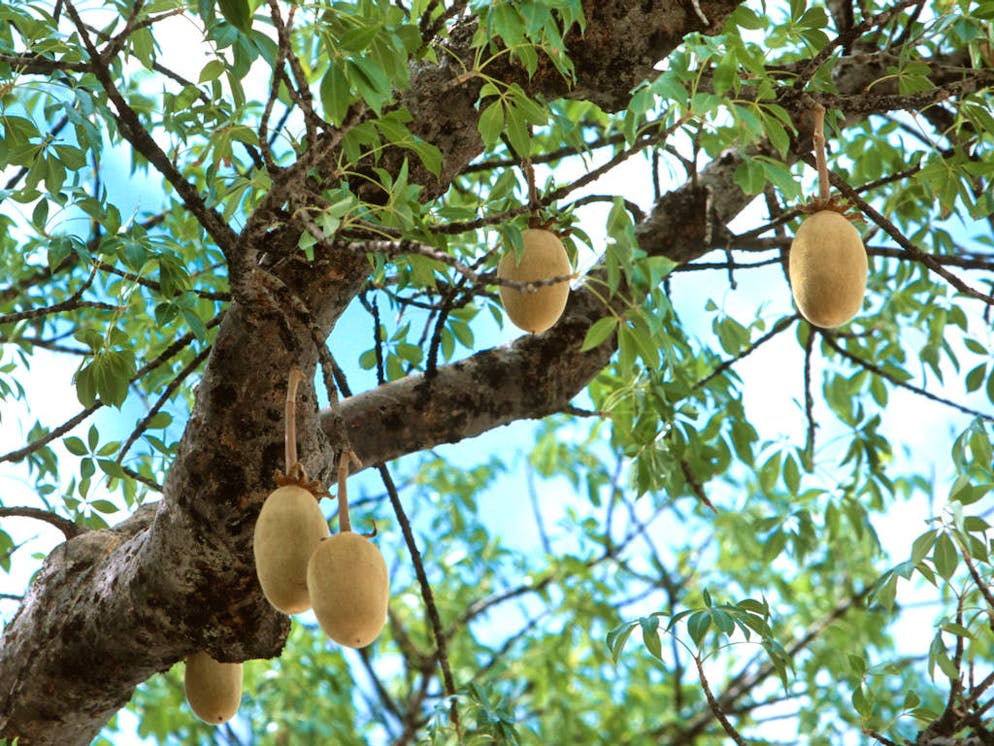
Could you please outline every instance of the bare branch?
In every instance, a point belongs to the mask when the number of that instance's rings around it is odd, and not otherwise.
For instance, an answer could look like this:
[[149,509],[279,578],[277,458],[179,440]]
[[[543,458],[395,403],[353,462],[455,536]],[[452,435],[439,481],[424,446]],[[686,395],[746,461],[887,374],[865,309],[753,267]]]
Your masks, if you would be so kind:
[[732,725],[724,713],[720,703],[715,698],[704,673],[702,661],[699,656],[694,656],[693,658],[697,667],[700,681],[709,706],[712,712],[728,736],[739,746],[749,746],[744,739]]
[[409,520],[405,512],[395,485],[386,464],[382,464],[377,467],[399,523],[412,561],[426,607],[437,649],[438,660],[441,670],[446,693],[451,699],[450,717],[456,729],[458,741],[462,744],[462,733],[456,701],[456,690],[448,658],[446,634],[441,622],[435,600]]
[[88,530],[68,519],[46,510],[29,507],[0,507],[0,517],[24,517],[46,522],[60,530],[68,540]]
[[211,347],[207,345],[173,378],[142,420],[129,436],[119,451],[115,461],[120,465],[123,459],[132,446],[147,429],[152,419],[173,396],[177,390],[184,382],[206,359],[210,353]]
[[724,372],[737,362],[748,356],[765,343],[788,328],[799,319],[799,315],[795,314],[779,319],[767,333],[759,337],[741,352],[735,356],[722,362],[709,374],[694,384],[694,390],[699,389]]
[[832,184],[849,200],[857,206],[868,217],[896,241],[908,256],[920,262],[932,271],[947,280],[953,287],[970,296],[980,300],[986,305],[992,304],[992,299],[987,295],[973,289],[956,276],[947,270],[931,255],[923,251],[905,237],[897,227],[869,204],[841,177],[832,172],[830,176]]

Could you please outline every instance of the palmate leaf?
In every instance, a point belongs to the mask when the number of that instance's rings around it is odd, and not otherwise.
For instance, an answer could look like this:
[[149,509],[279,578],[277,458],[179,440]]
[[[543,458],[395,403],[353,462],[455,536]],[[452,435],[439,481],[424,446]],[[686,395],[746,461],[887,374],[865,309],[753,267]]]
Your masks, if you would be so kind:
[[85,406],[93,406],[99,398],[103,403],[120,408],[127,397],[129,384],[136,371],[135,354],[129,350],[113,350],[100,352],[89,361],[83,364],[76,374],[75,381],[79,401]]

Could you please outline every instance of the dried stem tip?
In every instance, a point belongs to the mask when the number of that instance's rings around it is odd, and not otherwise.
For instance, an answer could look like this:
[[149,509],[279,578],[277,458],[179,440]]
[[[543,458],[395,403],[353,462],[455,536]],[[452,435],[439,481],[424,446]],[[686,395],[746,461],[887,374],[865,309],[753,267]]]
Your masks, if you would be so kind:
[[338,468],[338,487],[339,515],[339,527],[340,533],[351,532],[351,526],[347,488],[346,484],[349,472],[350,464],[354,463],[358,467],[362,466],[361,462],[352,450],[344,450],[340,456]]
[[826,204],[830,199],[830,185],[826,154],[826,140],[824,134],[824,126],[825,108],[819,103],[815,102],[812,108],[813,130],[813,140],[819,184],[819,201]]
[[305,375],[298,368],[294,368],[290,371],[285,406],[285,465],[286,473],[290,475],[298,460],[296,444],[296,399],[298,387]]

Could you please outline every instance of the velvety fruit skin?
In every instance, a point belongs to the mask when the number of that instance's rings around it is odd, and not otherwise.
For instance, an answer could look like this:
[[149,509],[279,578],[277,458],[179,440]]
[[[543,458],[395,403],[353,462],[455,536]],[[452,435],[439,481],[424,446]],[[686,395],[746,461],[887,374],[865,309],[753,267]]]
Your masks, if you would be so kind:
[[815,326],[828,328],[840,326],[857,314],[862,305],[868,273],[867,255],[859,233],[847,218],[832,210],[822,210],[806,218],[802,223],[791,245],[789,260],[789,276],[794,300],[801,314]]
[[364,536],[350,531],[346,531],[325,539],[313,553],[307,567],[307,582],[316,617],[325,634],[339,644],[354,648],[365,647],[378,637],[386,621],[389,592],[389,579],[387,566],[378,548]]
[[296,485],[285,485],[273,491],[265,501],[255,525],[253,547],[257,576],[267,600],[276,608],[288,614],[300,613],[311,608],[306,579],[308,561],[321,540],[329,535],[328,525],[315,498],[308,490]]
[[240,705],[243,672],[242,663],[223,663],[215,661],[207,652],[199,651],[186,658],[185,673],[185,690],[187,700],[196,716],[208,724],[217,725],[230,720],[236,713]]
[[[506,252],[498,266],[497,276],[502,279],[524,282],[549,279],[555,277],[569,275],[572,271],[566,251],[562,243],[554,233],[540,229],[528,229],[523,232],[524,250],[518,263],[513,252]],[[541,286],[534,292],[503,286],[499,286],[499,294],[504,308],[509,318],[519,328],[530,333],[540,333],[555,324],[563,313],[569,293],[569,282],[563,281],[553,285]]]

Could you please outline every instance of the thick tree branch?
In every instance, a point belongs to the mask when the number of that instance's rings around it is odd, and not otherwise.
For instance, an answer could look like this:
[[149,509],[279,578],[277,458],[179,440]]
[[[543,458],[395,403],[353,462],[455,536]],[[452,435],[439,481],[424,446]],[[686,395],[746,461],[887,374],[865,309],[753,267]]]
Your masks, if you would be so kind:
[[[371,466],[442,443],[450,443],[523,418],[539,418],[563,409],[608,362],[615,346],[612,339],[586,352],[578,352],[590,325],[608,312],[601,300],[592,292],[583,287],[573,292],[563,317],[555,327],[544,334],[522,337],[509,345],[480,352],[463,361],[438,367],[434,376],[412,375],[342,400],[338,409],[354,449],[365,464]],[[324,410],[320,419],[329,437],[334,437],[334,410]]]
[[71,539],[87,530],[68,519],[46,510],[28,507],[0,507],[0,517],[24,517],[46,522],[60,530],[66,538]]

